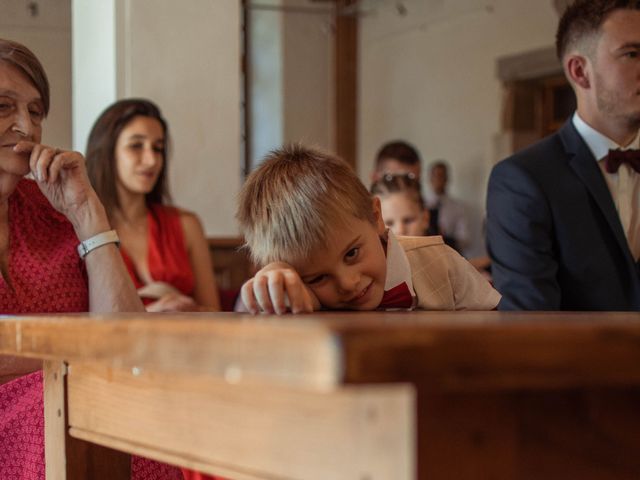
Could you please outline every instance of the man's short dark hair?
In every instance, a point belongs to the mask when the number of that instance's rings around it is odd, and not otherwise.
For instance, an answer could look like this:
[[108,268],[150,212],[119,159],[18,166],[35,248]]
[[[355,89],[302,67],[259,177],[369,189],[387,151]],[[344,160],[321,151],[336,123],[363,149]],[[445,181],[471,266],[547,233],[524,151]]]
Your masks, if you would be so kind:
[[398,141],[394,141],[384,144],[378,152],[376,159],[376,166],[378,166],[384,161],[390,159],[394,159],[405,165],[419,165],[421,161],[418,151],[410,144],[404,141]]
[[576,0],[567,7],[560,20],[556,35],[556,50],[558,58],[562,61],[567,52],[576,46],[587,36],[597,33],[605,19],[615,10],[621,9],[636,10],[640,10],[640,0]]

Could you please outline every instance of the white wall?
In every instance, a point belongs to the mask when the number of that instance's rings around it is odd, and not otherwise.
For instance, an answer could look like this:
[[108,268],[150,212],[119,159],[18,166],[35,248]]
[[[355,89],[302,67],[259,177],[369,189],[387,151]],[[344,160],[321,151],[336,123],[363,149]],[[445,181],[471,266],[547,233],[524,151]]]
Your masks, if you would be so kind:
[[37,14],[33,17],[26,2],[11,0],[0,0],[0,37],[20,42],[33,51],[43,65],[50,83],[51,97],[50,113],[43,126],[43,143],[65,148],[72,148],[71,112],[71,23],[70,18],[71,4],[70,0],[52,0],[37,2]]
[[335,36],[332,24],[332,14],[302,14],[288,13],[283,25],[284,61],[283,81],[284,85],[284,142],[300,142],[330,150],[335,150],[334,113],[334,52]]
[[[250,36],[248,71],[250,83],[249,102],[251,130],[251,168],[258,165],[264,156],[270,151],[280,146],[283,142],[284,128],[283,55],[283,39],[282,30],[284,21],[283,14],[278,11],[260,11],[252,10],[249,12]],[[272,2],[278,4],[282,2]]]
[[[146,97],[157,103],[168,121],[173,141],[169,172],[170,186],[176,205],[196,212],[203,222],[208,236],[229,236],[238,234],[234,218],[236,199],[241,180],[240,135],[240,3],[236,0],[191,0],[184,2],[169,0],[75,0],[74,25],[85,26],[74,31],[74,43],[85,52],[95,52],[88,59],[78,55],[73,58],[77,61],[74,77],[76,82],[87,82],[101,90],[93,94],[90,88],[81,89],[74,99],[78,113],[84,110],[85,117],[81,120],[87,131],[99,113],[116,98],[109,98],[115,84],[117,98]],[[94,19],[104,15],[102,28],[94,24]],[[90,68],[97,79],[81,73]],[[95,70],[94,61],[104,62],[100,70]],[[83,146],[86,142],[79,133],[77,143]],[[111,68],[114,51],[115,69]]]
[[376,151],[383,142],[401,137],[416,145],[422,155],[425,168],[433,159],[444,158],[452,165],[451,193],[465,202],[469,211],[474,242],[468,253],[475,255],[483,252],[481,229],[489,170],[497,160],[493,144],[494,137],[500,130],[502,91],[495,72],[496,58],[506,55],[524,52],[553,44],[557,19],[551,0],[496,0],[492,1],[464,0],[403,0],[408,15],[400,16],[393,2],[372,3],[376,9],[361,18],[359,44],[360,51],[359,148],[359,172],[363,180],[368,180]]
[[170,169],[170,184],[176,204],[199,213],[209,235],[236,235],[237,231],[234,215],[237,195],[241,181],[240,134],[240,91],[241,87],[240,64],[240,3],[236,0],[190,0],[186,2],[171,0],[128,0],[129,31],[127,35],[131,43],[125,47],[125,56],[128,60],[130,73],[122,96],[147,96],[160,105],[170,125],[174,146]]
[[73,35],[72,48],[73,70],[73,149],[84,152],[91,127],[98,116],[106,107],[118,98],[117,91],[116,24],[116,3],[111,1],[97,0],[72,0],[72,29]]

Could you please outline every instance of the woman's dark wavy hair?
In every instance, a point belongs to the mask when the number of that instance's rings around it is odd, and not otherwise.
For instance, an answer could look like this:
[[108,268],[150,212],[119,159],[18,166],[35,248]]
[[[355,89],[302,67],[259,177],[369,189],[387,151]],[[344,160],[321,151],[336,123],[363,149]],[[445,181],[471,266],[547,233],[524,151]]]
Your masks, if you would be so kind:
[[108,107],[98,118],[94,124],[89,135],[86,151],[87,168],[90,180],[109,215],[115,210],[120,208],[116,189],[117,173],[115,158],[115,147],[119,136],[124,128],[136,117],[140,116],[153,118],[159,121],[162,127],[164,136],[163,166],[157,181],[152,190],[146,196],[146,205],[170,203],[171,199],[168,189],[167,168],[168,163],[169,133],[167,122],[162,115],[160,109],[150,100],[133,98],[121,100]]

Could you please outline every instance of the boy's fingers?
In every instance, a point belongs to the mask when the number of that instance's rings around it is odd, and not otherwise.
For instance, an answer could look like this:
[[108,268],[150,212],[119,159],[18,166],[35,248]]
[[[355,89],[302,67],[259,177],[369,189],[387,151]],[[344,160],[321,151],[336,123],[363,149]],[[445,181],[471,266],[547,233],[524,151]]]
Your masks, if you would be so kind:
[[307,312],[312,312],[314,311],[314,307],[313,302],[311,298],[311,296],[307,288],[304,288],[305,294],[304,296],[305,300],[305,307]]
[[245,307],[252,313],[260,311],[268,313],[285,314],[289,308],[295,313],[308,312],[313,311],[313,306],[305,286],[297,273],[288,264],[280,263],[272,263],[263,268],[250,280],[243,285],[241,292],[241,297]]
[[274,309],[271,301],[268,289],[268,277],[265,275],[258,275],[254,278],[253,291],[256,299],[260,308],[264,312],[269,313],[273,313]]
[[295,272],[291,271],[285,274],[284,277],[287,293],[289,300],[292,313],[297,314],[297,313],[310,312],[311,310],[309,307],[310,302],[306,301],[307,297],[304,286],[299,276]]
[[287,309],[285,301],[285,283],[284,274],[279,271],[273,271],[268,276],[268,290],[271,303],[276,314],[285,314]]
[[305,285],[305,288],[304,286],[306,296],[305,297],[309,307],[309,311],[313,312],[314,311],[321,309],[321,305],[319,301],[319,300],[315,294],[309,287]]
[[310,313],[314,311],[314,307],[309,291],[307,287],[303,285],[302,290],[303,290],[304,306],[305,310],[303,312]]
[[253,278],[244,284],[241,289],[241,298],[244,305],[250,313],[254,314],[258,313],[258,309],[253,292]]

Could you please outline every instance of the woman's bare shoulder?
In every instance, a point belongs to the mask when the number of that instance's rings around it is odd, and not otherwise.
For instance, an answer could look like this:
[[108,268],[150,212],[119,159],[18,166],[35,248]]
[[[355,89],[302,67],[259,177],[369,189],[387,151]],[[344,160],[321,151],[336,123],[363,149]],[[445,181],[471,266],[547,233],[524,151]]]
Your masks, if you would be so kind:
[[187,243],[191,244],[195,240],[206,237],[205,236],[204,230],[200,219],[196,213],[183,209],[177,208]]

